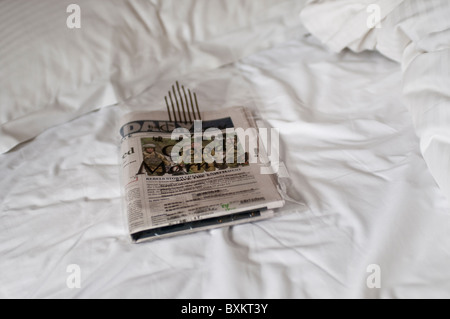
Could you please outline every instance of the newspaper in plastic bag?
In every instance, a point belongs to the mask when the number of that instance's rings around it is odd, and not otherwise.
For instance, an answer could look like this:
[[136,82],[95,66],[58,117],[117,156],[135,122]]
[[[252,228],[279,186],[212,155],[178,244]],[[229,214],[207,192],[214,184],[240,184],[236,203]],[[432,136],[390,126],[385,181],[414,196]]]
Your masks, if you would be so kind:
[[[168,114],[162,111],[148,112],[133,112],[124,116],[121,122],[121,162],[123,191],[129,231],[132,241],[137,243],[219,227],[260,220],[274,216],[274,210],[283,207],[285,203],[277,182],[276,158],[271,158],[265,148],[264,139],[268,138],[268,131],[260,132],[248,110],[243,107],[234,107],[223,110],[189,114],[183,118],[168,119]],[[272,150],[272,155],[277,155],[276,150]]]

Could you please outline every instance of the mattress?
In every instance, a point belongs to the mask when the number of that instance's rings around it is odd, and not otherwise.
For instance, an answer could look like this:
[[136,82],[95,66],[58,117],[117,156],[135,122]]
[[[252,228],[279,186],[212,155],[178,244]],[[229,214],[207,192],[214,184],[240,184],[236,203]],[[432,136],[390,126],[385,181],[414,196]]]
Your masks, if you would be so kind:
[[[288,39],[221,66],[160,79],[147,87],[119,101],[55,125],[0,157],[0,298],[332,298],[450,298],[450,232],[450,204],[427,167],[410,112],[402,99],[402,70],[398,63],[374,51],[335,53],[315,37],[304,31]],[[270,220],[217,229],[136,245],[129,241],[120,185],[118,121],[121,115],[134,110],[165,110],[164,97],[175,79],[196,91],[202,109],[216,109],[239,105],[253,109],[272,126],[280,129],[281,155],[289,174],[289,183],[285,189],[290,202]],[[114,101],[117,96],[107,92],[107,102]]]

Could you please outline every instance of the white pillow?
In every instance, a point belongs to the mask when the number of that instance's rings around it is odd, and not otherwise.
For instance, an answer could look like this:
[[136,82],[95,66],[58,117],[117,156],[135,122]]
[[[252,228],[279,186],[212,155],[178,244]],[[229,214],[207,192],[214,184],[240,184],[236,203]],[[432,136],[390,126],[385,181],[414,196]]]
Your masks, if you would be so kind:
[[[347,47],[355,51],[375,49],[388,57],[401,63],[403,74],[403,94],[405,102],[411,112],[414,124],[421,143],[422,153],[434,178],[450,200],[450,4],[449,0],[377,0],[344,0],[340,1],[326,0],[312,0],[301,14],[305,26],[332,49],[337,52]],[[380,15],[380,24],[375,25],[370,22],[378,7]]]
[[[30,2],[10,0],[0,2],[0,118],[0,153],[6,152],[18,144],[34,137],[48,127],[70,120],[80,115],[107,105],[112,105],[138,94],[161,79],[174,79],[189,72],[210,69],[232,62],[254,52],[294,37],[302,30],[299,15],[305,1],[287,0],[120,0],[101,1],[83,0],[43,0]],[[76,8],[69,7],[73,2],[80,8],[80,18],[78,21]],[[81,28],[76,28],[79,21]]]

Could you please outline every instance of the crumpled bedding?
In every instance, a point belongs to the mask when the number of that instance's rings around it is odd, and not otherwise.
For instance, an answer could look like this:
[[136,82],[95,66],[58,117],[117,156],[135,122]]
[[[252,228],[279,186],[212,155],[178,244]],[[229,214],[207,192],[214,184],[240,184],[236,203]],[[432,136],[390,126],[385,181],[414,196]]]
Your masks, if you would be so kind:
[[74,119],[84,114],[134,97],[157,82],[193,72],[198,72],[216,68],[290,39],[295,35],[304,32],[299,14],[307,0],[213,0],[119,0],[101,1],[79,0],[75,3],[69,0],[41,0],[28,4],[23,1],[5,0],[0,2],[0,70],[0,154],[7,152],[19,144],[35,137],[47,129]]
[[[137,245],[130,244],[121,203],[118,158],[118,117],[129,110],[164,109],[163,98],[172,83],[169,79],[161,81],[142,93],[118,105],[108,107],[47,130],[33,140],[0,157],[0,298],[435,298],[450,298],[450,233],[450,210],[444,194],[436,184],[423,158],[410,115],[401,98],[402,75],[399,65],[375,52],[352,53],[348,50],[334,55],[313,36],[294,39],[215,70],[193,73],[176,79],[198,92],[200,107],[213,109],[242,104],[254,109],[273,126],[280,129],[282,145],[281,154],[291,177],[286,191],[293,202],[280,211],[280,216],[266,221],[219,229]],[[71,264],[80,269],[79,287],[70,286]],[[301,210],[293,201],[307,203]]]
[[[402,89],[405,106],[410,110],[416,132],[420,139],[422,153],[433,176],[450,201],[450,100],[449,96],[450,78],[450,19],[450,2],[445,0],[431,0],[427,1],[415,0],[346,0],[340,1],[326,0],[322,1],[312,0],[301,13],[303,22],[308,29],[335,52],[348,48],[356,52],[367,50],[376,50],[401,64],[402,72]],[[377,10],[379,15],[377,24],[372,25]]]

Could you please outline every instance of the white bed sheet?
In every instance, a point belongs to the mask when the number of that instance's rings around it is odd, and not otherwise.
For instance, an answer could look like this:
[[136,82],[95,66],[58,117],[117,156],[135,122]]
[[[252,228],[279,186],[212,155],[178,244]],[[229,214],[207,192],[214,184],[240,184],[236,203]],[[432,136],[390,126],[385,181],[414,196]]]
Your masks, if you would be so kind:
[[[450,297],[450,211],[446,199],[429,172],[423,159],[408,111],[401,102],[401,73],[399,65],[375,53],[331,53],[312,37],[303,37],[278,46],[222,68],[177,79],[197,92],[202,108],[216,108],[235,105],[255,107],[274,126],[280,128],[284,156],[292,181],[287,193],[294,199],[308,203],[306,211],[292,205],[283,210],[284,215],[267,221],[220,229],[138,245],[129,243],[121,204],[119,180],[117,119],[126,110],[164,108],[163,99],[171,82],[161,82],[123,106],[109,107],[48,130],[33,140],[0,157],[0,298],[394,298]],[[67,287],[68,266],[74,264],[81,268],[81,289]],[[381,288],[370,289],[366,284],[373,264],[381,269]]]

